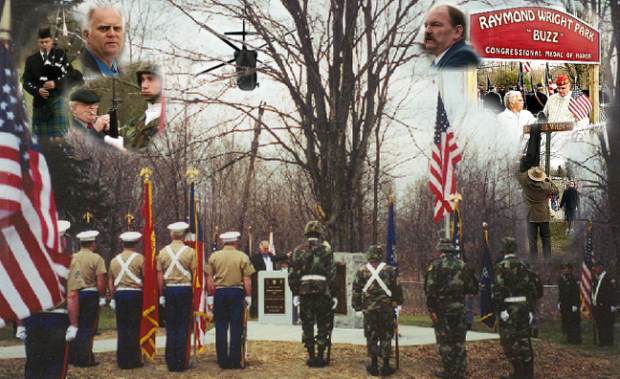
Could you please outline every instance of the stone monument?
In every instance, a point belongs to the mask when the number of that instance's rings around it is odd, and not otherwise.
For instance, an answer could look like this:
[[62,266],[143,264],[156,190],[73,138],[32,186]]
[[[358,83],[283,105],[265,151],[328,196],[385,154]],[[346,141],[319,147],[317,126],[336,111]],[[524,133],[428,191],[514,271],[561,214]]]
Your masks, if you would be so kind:
[[262,271],[258,272],[258,322],[262,324],[286,324],[290,325],[292,321],[293,306],[292,301],[292,293],[288,284],[288,273],[285,269],[280,271]]
[[353,253],[337,252],[333,254],[337,267],[337,273],[336,277],[337,285],[337,293],[335,294],[338,299],[338,305],[335,311],[335,327],[348,328],[363,328],[363,316],[357,316],[351,304],[352,290],[352,285],[357,271],[359,267],[367,262],[365,253]]

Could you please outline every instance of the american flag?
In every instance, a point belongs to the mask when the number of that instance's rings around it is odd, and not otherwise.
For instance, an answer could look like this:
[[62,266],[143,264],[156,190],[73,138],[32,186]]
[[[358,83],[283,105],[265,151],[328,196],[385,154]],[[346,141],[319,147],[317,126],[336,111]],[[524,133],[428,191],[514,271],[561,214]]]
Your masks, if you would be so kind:
[[592,109],[592,104],[590,100],[579,88],[575,88],[572,92],[571,97],[569,104],[569,111],[574,115],[576,120],[582,120],[588,116]]
[[594,259],[592,236],[592,226],[589,222],[586,232],[586,239],[583,260],[581,268],[580,282],[581,308],[582,313],[587,315],[591,314],[591,305],[592,283],[592,275],[591,270]]
[[523,73],[527,73],[531,71],[531,66],[529,62],[523,62],[522,65],[522,71]]
[[455,136],[450,126],[440,93],[438,96],[437,113],[431,163],[430,164],[430,173],[429,188],[435,199],[434,218],[436,224],[443,216],[445,212],[452,213],[451,195],[456,193],[457,180],[456,173],[456,165],[461,161],[462,156],[456,142]]
[[22,319],[34,313],[50,309],[64,300],[61,280],[67,279],[70,256],[62,254],[57,222],[57,213],[47,164],[35,139],[31,137],[26,123],[25,112],[17,84],[17,75],[11,63],[11,53],[8,40],[0,39],[0,279],[0,323],[4,320]]

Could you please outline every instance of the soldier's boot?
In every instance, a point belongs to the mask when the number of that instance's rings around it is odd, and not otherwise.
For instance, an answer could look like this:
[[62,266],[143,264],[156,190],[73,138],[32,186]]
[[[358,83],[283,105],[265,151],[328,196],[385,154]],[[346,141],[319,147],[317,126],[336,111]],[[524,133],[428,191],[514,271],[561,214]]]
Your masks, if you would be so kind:
[[390,366],[388,357],[384,357],[383,361],[383,365],[381,368],[381,375],[385,376],[389,376],[396,372],[396,370],[395,368]]
[[311,367],[315,367],[316,365],[316,359],[314,345],[309,345],[311,346],[306,346],[308,353],[308,358],[306,362],[307,366]]
[[377,355],[373,355],[372,357],[371,355],[371,362],[366,368],[367,371],[369,375],[374,376],[379,376],[378,359]]
[[521,374],[523,379],[533,379],[534,377],[534,366],[533,362],[527,362],[529,363],[524,363],[522,366]]
[[317,348],[317,353],[315,362],[316,362],[314,367],[324,367],[328,364],[325,358],[325,353],[326,347],[323,345],[319,345]]

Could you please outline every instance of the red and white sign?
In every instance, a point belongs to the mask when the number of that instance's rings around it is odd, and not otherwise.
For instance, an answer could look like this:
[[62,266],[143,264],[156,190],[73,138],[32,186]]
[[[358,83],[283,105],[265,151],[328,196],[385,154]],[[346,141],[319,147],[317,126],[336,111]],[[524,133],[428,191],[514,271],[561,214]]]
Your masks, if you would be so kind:
[[533,61],[548,61],[595,64],[600,63],[600,45],[599,32],[579,19],[564,12],[552,9],[539,7],[518,7],[471,14],[470,19],[470,35],[471,43],[478,52],[482,58],[498,60]]

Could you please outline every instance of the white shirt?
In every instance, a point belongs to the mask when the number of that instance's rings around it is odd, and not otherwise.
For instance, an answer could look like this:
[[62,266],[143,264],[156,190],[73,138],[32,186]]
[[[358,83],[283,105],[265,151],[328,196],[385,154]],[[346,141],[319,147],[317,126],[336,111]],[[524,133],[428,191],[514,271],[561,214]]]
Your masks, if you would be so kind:
[[516,113],[508,109],[506,109],[496,116],[497,124],[495,132],[495,147],[498,154],[506,154],[511,159],[518,160],[521,156],[525,148],[528,139],[523,133],[523,126],[536,123],[536,118],[528,110],[522,110]]
[[147,104],[147,108],[145,111],[145,125],[147,125],[152,121],[160,117],[161,113],[161,103],[157,102],[159,103],[149,103]]
[[449,46],[446,50],[445,50],[432,61],[433,66],[437,66],[440,61],[450,48]]
[[270,255],[262,255],[263,260],[265,264],[265,270],[268,271],[272,271],[274,270],[273,263],[271,259]]

